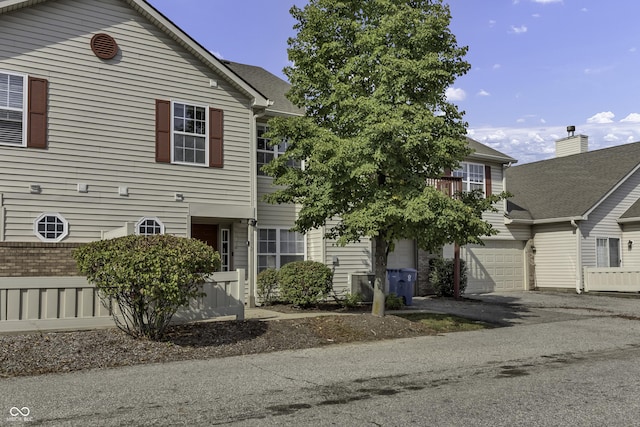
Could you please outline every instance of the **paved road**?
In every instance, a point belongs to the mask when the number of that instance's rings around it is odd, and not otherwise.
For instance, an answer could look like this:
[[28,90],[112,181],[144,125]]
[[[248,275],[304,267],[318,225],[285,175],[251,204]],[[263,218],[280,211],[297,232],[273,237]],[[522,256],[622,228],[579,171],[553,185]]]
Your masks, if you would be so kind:
[[[627,318],[640,301],[599,299],[584,305],[558,303],[564,296],[550,302],[511,301],[529,322],[512,321],[512,327],[413,339],[210,360],[0,380],[0,424],[16,425],[9,412],[12,407],[29,408],[31,420],[38,425],[247,425],[385,425],[499,426],[594,425],[623,426],[640,425],[640,321]],[[474,303],[485,307],[477,310],[503,309],[506,301],[500,300],[497,305],[486,301]]]

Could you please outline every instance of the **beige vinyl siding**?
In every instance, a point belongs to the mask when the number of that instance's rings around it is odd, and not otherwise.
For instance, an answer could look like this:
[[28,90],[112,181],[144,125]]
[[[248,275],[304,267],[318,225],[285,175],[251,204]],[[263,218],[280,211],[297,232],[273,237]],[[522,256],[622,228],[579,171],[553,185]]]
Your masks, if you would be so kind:
[[617,238],[621,239],[621,250],[622,266],[626,266],[630,267],[634,264],[627,265],[625,256],[630,254],[626,247],[626,240],[622,241],[623,234],[622,229],[617,221],[620,217],[625,212],[640,198],[640,172],[636,172],[597,207],[593,212],[589,213],[587,221],[580,222],[580,228],[583,234],[582,249],[582,265],[585,267],[596,267],[596,238]]
[[233,269],[235,270],[240,269],[244,269],[247,276],[249,274],[248,261],[248,248],[247,244],[248,240],[248,228],[246,222],[234,222],[231,227],[221,227],[223,228],[231,228],[231,235],[232,243],[231,241]]
[[407,239],[403,239],[396,242],[395,245],[394,250],[388,254],[387,264],[387,268],[393,269],[408,268],[416,268],[416,257],[417,253],[415,240]]
[[577,245],[575,232],[572,226],[567,222],[560,224],[540,225],[534,227],[534,245],[536,249],[535,259],[536,287],[541,288],[569,288],[574,289],[576,285],[577,257]]
[[[627,268],[636,268],[640,267],[640,223],[633,223],[631,224],[624,224],[623,229],[624,229],[622,241],[622,252],[623,266]],[[628,244],[630,240],[633,242],[630,250]]]
[[274,188],[272,184],[273,179],[269,177],[257,177],[257,192],[258,196],[257,211],[258,226],[263,228],[266,227],[284,227],[289,228],[293,227],[295,222],[297,213],[299,210],[299,206],[288,204],[271,204],[264,201],[264,195],[273,192]]
[[349,274],[359,272],[364,273],[373,271],[372,246],[369,239],[363,238],[361,242],[349,244],[343,247],[336,245],[332,240],[325,240],[326,244],[326,253],[325,264],[332,268],[334,256],[337,257],[338,263],[334,270],[334,277],[333,281],[335,292],[341,292],[350,291],[349,284]]
[[324,255],[324,238],[323,233],[321,229],[316,229],[308,232],[306,236],[306,242],[307,252],[306,256],[307,260],[315,261],[320,262],[325,262]]
[[[0,146],[0,161],[3,165],[3,191],[7,217],[6,236],[12,240],[34,238],[30,221],[23,218],[33,214],[29,204],[61,213],[70,221],[69,241],[99,239],[100,231],[148,211],[164,221],[168,232],[184,233],[186,229],[186,203],[174,202],[174,193],[183,193],[186,202],[244,205],[251,206],[250,164],[254,155],[249,148],[252,115],[249,99],[122,1],[110,0],[83,2],[62,0],[48,2],[0,16],[0,39],[12,42],[3,44],[0,69],[46,78],[49,82],[48,150],[39,150]],[[224,169],[155,163],[155,98],[204,104],[224,110]],[[106,32],[114,37],[121,49],[115,59],[103,62],[92,53],[89,44],[92,34]],[[41,195],[29,195],[29,183],[41,184],[43,190]],[[129,186],[129,198],[117,196],[118,186]],[[78,182],[89,185],[89,194],[79,194],[76,189]],[[218,88],[210,88],[210,78],[217,81]]]
[[[521,225],[505,224],[505,200],[501,200],[495,206],[498,212],[484,212],[483,219],[489,222],[499,233],[494,236],[489,236],[485,238],[488,240],[528,240],[531,236],[530,227]],[[503,179],[504,175],[503,165],[498,163],[491,163],[483,162],[491,167],[492,194],[499,194],[505,191]],[[506,182],[506,189],[508,192],[508,182]]]
[[143,217],[156,217],[165,225],[165,233],[183,236],[187,235],[187,222],[188,206],[183,203],[155,203],[151,202],[143,204],[117,195],[117,187],[112,194],[104,197],[75,194],[71,196],[65,196],[63,201],[60,197],[55,197],[45,194],[20,194],[20,198],[3,196],[3,206],[6,210],[5,217],[5,241],[40,241],[33,233],[33,222],[42,212],[53,212],[61,214],[69,223],[69,237],[63,241],[70,243],[96,240],[101,238],[101,231],[109,231],[122,226],[127,222],[135,223]]

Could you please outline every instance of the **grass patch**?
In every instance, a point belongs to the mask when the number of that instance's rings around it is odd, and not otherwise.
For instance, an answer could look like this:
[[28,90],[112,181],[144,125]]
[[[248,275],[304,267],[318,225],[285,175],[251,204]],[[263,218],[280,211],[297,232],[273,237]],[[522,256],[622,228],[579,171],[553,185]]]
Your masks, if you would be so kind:
[[396,316],[404,318],[413,322],[418,322],[430,328],[439,333],[450,332],[472,331],[477,330],[490,328],[490,325],[480,322],[452,315],[433,313],[408,313],[404,314],[393,314]]

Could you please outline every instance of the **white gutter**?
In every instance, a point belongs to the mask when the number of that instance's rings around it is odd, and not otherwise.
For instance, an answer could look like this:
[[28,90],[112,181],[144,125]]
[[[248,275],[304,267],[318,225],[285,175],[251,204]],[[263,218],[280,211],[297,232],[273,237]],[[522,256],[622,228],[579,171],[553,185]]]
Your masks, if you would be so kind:
[[582,294],[582,267],[581,244],[582,236],[579,224],[578,225],[574,219],[570,221],[571,226],[575,229],[576,237],[576,290],[577,294]]
[[527,224],[532,225],[545,224],[558,223],[565,222],[584,221],[588,219],[587,214],[582,216],[578,216],[557,218],[549,218],[537,220],[523,220],[517,219],[505,218],[505,224]]

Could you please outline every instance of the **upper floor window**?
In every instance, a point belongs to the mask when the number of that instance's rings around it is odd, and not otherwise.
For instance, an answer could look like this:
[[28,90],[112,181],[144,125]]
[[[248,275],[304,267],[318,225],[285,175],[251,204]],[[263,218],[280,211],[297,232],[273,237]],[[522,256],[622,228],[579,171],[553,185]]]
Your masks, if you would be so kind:
[[208,127],[207,122],[207,111],[208,107],[175,102],[172,103],[173,129],[172,135],[173,139],[173,162],[201,165],[206,166],[208,157],[207,131]]
[[[271,162],[272,160],[285,152],[288,146],[286,142],[277,145],[271,146],[269,138],[265,138],[264,136],[269,130],[267,126],[263,124],[257,124],[257,165],[258,175],[263,176],[268,176],[262,169],[263,166]],[[291,159],[287,164],[290,166],[300,168],[302,163]]]
[[462,177],[462,191],[466,192],[470,192],[474,190],[478,190],[485,191],[485,166],[481,164],[469,163],[464,162],[460,164],[460,168],[452,172],[453,177]]
[[47,242],[59,242],[68,235],[68,222],[63,216],[57,213],[43,213],[34,220],[34,234],[41,240]]
[[25,112],[26,96],[26,76],[23,75],[0,72],[0,144],[20,146],[24,146],[26,139],[26,116]]
[[158,218],[152,217],[142,217],[136,224],[135,230],[136,234],[141,235],[150,236],[148,235],[164,234],[164,225]]
[[224,130],[224,111],[210,106],[198,104],[156,99],[155,123],[156,143],[155,161],[163,163],[175,163],[188,165],[205,166],[216,168],[224,168],[224,146],[223,142]]

